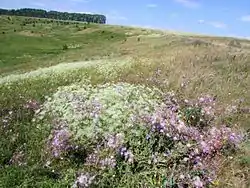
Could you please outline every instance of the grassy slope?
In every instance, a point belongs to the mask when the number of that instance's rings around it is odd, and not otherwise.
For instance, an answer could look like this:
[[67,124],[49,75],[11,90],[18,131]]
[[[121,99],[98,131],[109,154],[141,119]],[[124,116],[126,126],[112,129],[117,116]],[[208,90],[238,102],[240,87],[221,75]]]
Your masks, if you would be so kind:
[[[136,28],[128,28],[113,26],[85,25],[80,23],[77,28],[75,22],[68,25],[53,23],[43,23],[42,18],[33,28],[33,24],[19,25],[27,18],[17,17],[8,18],[3,15],[0,19],[0,75],[4,76],[12,73],[27,72],[42,67],[48,67],[63,62],[72,62],[89,60],[91,64],[96,59],[114,59],[119,58],[121,62],[130,57],[131,66],[127,68],[119,67],[119,62],[115,61],[113,66],[105,60],[95,68],[80,68],[71,71],[67,70],[62,74],[54,74],[49,77],[39,77],[0,85],[0,104],[3,115],[6,109],[15,111],[11,126],[12,132],[7,132],[0,127],[0,140],[1,166],[12,156],[14,151],[25,143],[27,145],[25,151],[37,161],[36,153],[40,145],[39,137],[34,139],[37,135],[35,127],[28,127],[30,120],[30,114],[25,112],[21,106],[26,100],[33,99],[44,102],[44,96],[52,94],[58,86],[68,85],[79,80],[84,76],[90,76],[93,84],[111,81],[124,81],[132,83],[143,83],[149,85],[156,85],[165,91],[172,90],[178,93],[180,97],[193,98],[203,93],[208,93],[217,96],[222,110],[233,101],[242,98],[244,99],[243,107],[249,107],[250,102],[250,67],[249,63],[250,55],[248,48],[250,42],[242,40],[241,47],[228,46],[229,39],[203,36],[186,36],[175,33],[168,33]],[[26,159],[34,166],[32,170],[28,168],[11,167],[0,172],[5,186],[26,185],[36,181],[36,186],[53,187],[61,187],[65,185],[54,182],[49,178],[36,173],[40,166],[30,159]],[[247,185],[247,167],[240,167],[236,158],[222,170],[223,187],[239,187],[239,181],[243,187]],[[250,116],[246,113],[223,118],[228,124],[238,124],[245,129],[249,129]],[[148,80],[157,68],[161,69],[162,73],[159,77],[157,83]],[[187,41],[197,39],[210,43],[207,45],[203,44],[196,46]],[[73,47],[66,50],[62,48],[64,44]],[[117,71],[117,75],[108,74],[113,71]],[[187,83],[186,87],[179,87],[183,83]],[[249,155],[245,154],[245,158],[249,161]],[[12,135],[17,135],[14,140]],[[137,40],[140,34],[140,41]]]
[[[100,29],[98,25],[90,24],[90,25],[74,22],[72,22],[68,25],[54,23],[43,23],[44,19],[42,19],[33,25],[33,23],[22,26],[21,25],[26,18],[18,17],[14,17],[9,20],[5,17],[1,17],[1,24],[0,26],[1,32],[0,38],[1,42],[0,46],[1,50],[0,52],[1,60],[0,65],[1,69],[1,73],[15,70],[26,69],[33,69],[37,67],[46,66],[65,61],[70,62],[70,61],[85,60],[94,56],[100,56],[109,55],[117,49],[112,48],[112,44],[124,38],[126,36],[121,32],[113,32],[112,30],[108,30],[104,28]],[[68,45],[70,49],[66,53],[63,50],[64,43]],[[104,46],[109,46],[109,48],[104,48]],[[5,32],[5,34],[1,33]]]

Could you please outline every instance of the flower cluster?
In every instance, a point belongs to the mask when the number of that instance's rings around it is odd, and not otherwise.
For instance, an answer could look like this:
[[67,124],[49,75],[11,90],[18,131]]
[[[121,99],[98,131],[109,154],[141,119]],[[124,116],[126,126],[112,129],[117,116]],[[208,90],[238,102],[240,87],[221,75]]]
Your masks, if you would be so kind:
[[[190,167],[182,170],[184,173],[186,170],[186,174],[190,174],[192,171],[197,170],[206,172],[199,176],[188,176],[190,180],[184,179],[185,180],[179,179],[179,184],[182,184],[186,182],[192,182],[193,178],[193,186],[198,187],[203,187],[211,183],[212,179],[215,178],[214,174],[210,174],[216,169],[212,169],[212,163],[217,160],[215,159],[217,155],[222,154],[224,150],[236,148],[243,140],[243,135],[235,132],[230,128],[226,126],[216,126],[212,124],[206,127],[199,127],[186,121],[182,115],[181,111],[182,109],[176,104],[172,103],[172,105],[168,105],[164,104],[154,112],[151,116],[144,118],[147,125],[150,130],[150,132],[157,133],[171,140],[177,147],[181,142],[184,147],[178,149],[182,150],[181,157],[184,163],[185,163]],[[206,115],[213,116],[212,110],[210,110],[214,108],[209,108],[209,104],[214,106],[214,100],[210,97],[204,97],[199,99],[197,103],[192,103],[198,106],[202,107]],[[204,114],[194,114],[202,116]],[[151,138],[148,135],[147,140]],[[193,107],[191,104],[189,108]]]
[[[88,152],[85,158],[81,158],[84,169],[92,169],[91,173],[95,174],[100,174],[102,170],[109,169],[115,171],[123,169],[125,165],[133,168],[137,165],[137,169],[155,169],[164,176],[173,178],[176,185],[183,188],[187,185],[193,187],[205,187],[213,182],[216,178],[216,173],[220,164],[221,155],[226,154],[226,151],[235,151],[243,139],[242,134],[224,125],[218,125],[213,121],[216,114],[215,102],[215,98],[208,95],[198,98],[198,100],[190,101],[185,100],[184,104],[178,101],[172,93],[164,95],[157,89],[150,89],[143,86],[137,86],[121,83],[111,85],[109,84],[93,87],[89,85],[78,86],[74,85],[59,89],[57,93],[43,105],[43,108],[38,115],[56,119],[55,124],[65,124],[61,128],[57,126],[52,126],[51,140],[48,144],[51,150],[52,157],[57,158],[61,158],[66,151],[75,150],[82,145],[89,147],[86,151]],[[87,177],[85,173],[77,178],[75,185],[82,187],[89,185],[89,180],[94,181],[94,178]]]
[[127,149],[126,147],[122,147],[121,149],[120,147],[119,153],[122,158],[125,158],[123,159],[129,163],[133,163],[134,161],[134,156],[131,150]]
[[95,176],[93,176],[88,173],[81,173],[77,178],[77,179],[74,184],[73,187],[74,188],[86,188],[90,186],[93,182],[95,178]]
[[51,154],[56,158],[61,158],[64,153],[67,152],[70,147],[70,134],[68,130],[64,128],[65,129],[54,130],[52,133],[52,137],[49,141],[49,143],[48,145],[51,151]]
[[91,140],[97,133],[103,134],[123,131],[133,126],[134,122],[133,117],[136,115],[143,115],[148,114],[153,111],[154,107],[158,105],[160,91],[156,89],[150,89],[143,86],[137,86],[124,83],[112,84],[114,85],[108,84],[95,87],[88,85],[74,85],[61,88],[53,95],[52,99],[45,102],[41,111],[38,115],[41,119],[48,116],[55,118],[62,122],[63,121],[68,122],[68,127],[70,131],[72,131],[76,139],[87,138]]
[[[124,141],[124,135],[120,133],[113,135],[107,135],[106,138],[104,138],[101,144],[98,144],[92,153],[88,155],[88,156],[86,159],[85,165],[94,165],[103,169],[108,168],[115,168],[117,163],[116,164],[116,160],[115,156],[118,154],[119,154],[123,157],[124,156],[126,161],[128,158],[129,157],[127,156],[131,156],[129,161],[133,160],[132,159],[132,154],[130,151],[130,155],[129,154],[127,150],[126,151],[122,150]],[[120,151],[124,151],[123,153]]]

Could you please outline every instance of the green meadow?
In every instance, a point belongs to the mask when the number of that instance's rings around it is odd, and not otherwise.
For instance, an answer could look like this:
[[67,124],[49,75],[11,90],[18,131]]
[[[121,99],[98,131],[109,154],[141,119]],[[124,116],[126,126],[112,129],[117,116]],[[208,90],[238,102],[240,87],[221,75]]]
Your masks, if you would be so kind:
[[9,16],[0,16],[0,187],[148,187],[229,187],[246,188],[250,186],[250,144],[249,140],[250,124],[250,41],[241,39],[196,35],[131,27],[82,23],[78,22]]

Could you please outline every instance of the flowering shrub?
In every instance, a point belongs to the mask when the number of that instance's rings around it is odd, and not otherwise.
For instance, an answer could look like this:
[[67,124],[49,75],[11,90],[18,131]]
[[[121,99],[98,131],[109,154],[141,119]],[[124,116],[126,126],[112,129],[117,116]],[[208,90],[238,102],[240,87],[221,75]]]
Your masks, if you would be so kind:
[[[178,101],[172,93],[165,95],[155,88],[151,89],[141,85],[132,85],[124,83],[99,85],[95,87],[90,85],[87,81],[83,84],[59,88],[52,98],[48,98],[37,115],[38,118],[54,122],[51,126],[52,131],[48,143],[50,159],[72,160],[72,152],[80,152],[81,168],[87,173],[81,173],[74,185],[80,187],[89,187],[93,182],[97,185],[106,185],[111,183],[115,186],[121,185],[126,179],[128,174],[144,177],[141,181],[152,186],[193,187],[205,187],[214,183],[216,179],[216,173],[220,165],[221,155],[226,155],[227,151],[234,152],[243,140],[243,135],[224,125],[216,125],[214,121],[215,111],[215,98],[208,96],[204,96],[195,101],[185,101],[185,105]],[[153,177],[154,181],[146,180]]]
[[79,138],[85,136],[88,138],[92,138],[96,132],[102,133],[109,132],[119,132],[120,129],[125,130],[129,127],[133,126],[135,115],[146,114],[153,111],[154,107],[158,102],[158,98],[160,98],[160,91],[156,89],[152,90],[143,86],[137,86],[126,84],[119,84],[113,85],[107,84],[102,86],[94,87],[88,84],[83,86],[75,85],[60,88],[43,106],[43,111],[40,113],[41,117],[47,114],[57,118],[60,121],[64,121],[68,123],[68,128],[75,133],[75,137]]

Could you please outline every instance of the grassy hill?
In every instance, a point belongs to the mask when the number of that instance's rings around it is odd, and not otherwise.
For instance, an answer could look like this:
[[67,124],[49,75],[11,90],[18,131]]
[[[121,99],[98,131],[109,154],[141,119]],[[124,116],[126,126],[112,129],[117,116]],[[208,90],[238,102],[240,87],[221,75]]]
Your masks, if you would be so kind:
[[0,165],[0,187],[66,187],[78,184],[83,186],[85,179],[92,183],[91,187],[149,187],[204,186],[208,184],[212,187],[249,187],[250,151],[249,135],[250,113],[250,41],[223,37],[203,36],[120,26],[89,24],[76,22],[20,17],[0,16]]

